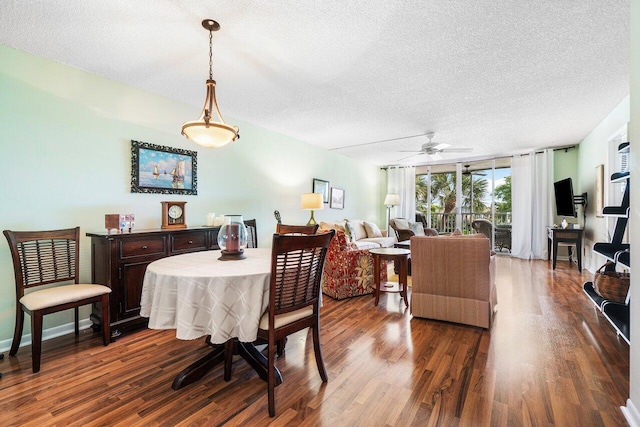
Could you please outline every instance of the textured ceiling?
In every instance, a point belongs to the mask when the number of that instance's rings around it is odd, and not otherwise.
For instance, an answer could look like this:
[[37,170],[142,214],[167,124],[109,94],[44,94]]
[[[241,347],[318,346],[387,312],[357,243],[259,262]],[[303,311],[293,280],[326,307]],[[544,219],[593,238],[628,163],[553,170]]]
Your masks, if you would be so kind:
[[96,1],[82,0],[1,1],[0,6],[0,43],[193,105],[195,119],[203,103],[208,66],[208,34],[199,23],[207,17],[219,21],[222,30],[214,34],[214,72],[220,109],[228,122],[238,119],[365,161],[380,165],[432,163],[425,154],[399,161],[428,141],[425,137],[397,139],[435,131],[433,141],[472,149],[469,153],[443,154],[440,162],[515,154],[538,148],[572,145],[584,138],[629,92],[629,0],[620,1],[424,0],[221,1],[201,0],[135,0]]

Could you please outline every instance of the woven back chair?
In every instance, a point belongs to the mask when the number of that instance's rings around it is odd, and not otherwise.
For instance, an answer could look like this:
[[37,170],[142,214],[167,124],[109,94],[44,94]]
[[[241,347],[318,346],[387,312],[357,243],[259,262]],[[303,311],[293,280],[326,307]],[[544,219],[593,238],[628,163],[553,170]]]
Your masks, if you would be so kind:
[[317,230],[319,226],[318,224],[312,225],[289,225],[278,223],[276,227],[276,234],[303,234],[307,235],[316,234]]
[[[75,334],[79,335],[79,318],[78,307],[92,303],[101,303],[102,340],[105,347],[110,341],[109,304],[110,288],[100,284],[79,284],[79,244],[80,228],[76,228],[48,231],[15,231],[5,230],[4,234],[9,244],[13,262],[16,291],[16,319],[13,339],[9,355],[14,357],[18,351],[22,336],[25,311],[31,318],[32,354],[32,369],[35,374],[40,369],[43,315],[73,308],[75,313]],[[64,282],[72,284],[61,285],[37,290],[40,286]]]
[[491,222],[485,219],[477,219],[471,222],[472,228],[478,233],[484,234],[488,239],[492,240],[492,232],[493,226]]
[[255,218],[249,220],[245,220],[244,223],[247,230],[247,248],[258,248],[257,233],[257,227]]
[[331,241],[335,234],[335,229],[323,234],[305,235],[285,235],[277,234],[273,236],[269,301],[269,307],[260,320],[258,337],[268,341],[268,396],[269,416],[275,416],[275,384],[276,380],[274,371],[276,343],[292,333],[307,328],[312,331],[317,368],[323,382],[328,380],[321,351],[319,331],[319,316],[322,273],[327,251]]

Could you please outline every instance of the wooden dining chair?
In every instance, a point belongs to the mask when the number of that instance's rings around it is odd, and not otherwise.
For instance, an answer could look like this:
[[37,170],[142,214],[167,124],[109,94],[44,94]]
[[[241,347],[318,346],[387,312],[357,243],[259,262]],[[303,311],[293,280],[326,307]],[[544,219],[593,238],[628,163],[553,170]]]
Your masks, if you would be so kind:
[[270,418],[275,416],[275,375],[274,371],[276,343],[284,339],[287,335],[309,327],[312,332],[316,362],[323,383],[328,381],[321,350],[319,320],[321,281],[326,254],[330,243],[335,233],[335,229],[323,234],[305,235],[287,235],[277,234],[273,235],[269,300],[269,307],[260,320],[258,337],[268,341],[268,405]]
[[247,230],[247,248],[258,248],[257,235],[257,230],[256,219],[251,219],[249,220],[244,220],[244,223]]
[[[9,354],[14,357],[18,351],[22,336],[25,311],[31,318],[32,358],[32,367],[33,373],[39,372],[40,368],[43,315],[73,308],[75,312],[75,334],[79,335],[79,307],[91,303],[101,303],[102,340],[106,347],[110,341],[109,300],[110,287],[96,284],[79,284],[79,249],[80,227],[75,228],[49,231],[17,231],[3,230],[9,244],[13,262],[16,291],[16,319],[13,339]],[[72,284],[62,285],[35,290],[39,286],[72,281]]]
[[310,225],[290,225],[278,223],[276,226],[276,233],[281,234],[302,234],[309,235],[316,234],[317,230],[319,226],[318,224]]

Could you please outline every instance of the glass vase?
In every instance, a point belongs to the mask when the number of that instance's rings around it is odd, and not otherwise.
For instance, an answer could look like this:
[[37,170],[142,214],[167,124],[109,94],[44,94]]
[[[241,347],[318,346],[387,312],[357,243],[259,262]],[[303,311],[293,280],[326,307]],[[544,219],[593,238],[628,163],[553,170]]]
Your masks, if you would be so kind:
[[244,259],[244,249],[246,248],[248,235],[246,227],[244,223],[242,215],[225,215],[224,222],[219,231],[217,239],[221,252],[220,260],[233,260]]

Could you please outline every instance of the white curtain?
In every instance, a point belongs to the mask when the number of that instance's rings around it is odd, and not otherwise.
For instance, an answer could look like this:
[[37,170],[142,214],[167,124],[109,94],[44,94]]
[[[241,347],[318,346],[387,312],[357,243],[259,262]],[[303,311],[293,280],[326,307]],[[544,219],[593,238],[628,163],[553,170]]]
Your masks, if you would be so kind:
[[547,232],[546,227],[553,224],[553,150],[549,149],[542,152],[513,158],[511,167],[512,177],[512,256],[525,259],[547,259]]
[[398,194],[400,197],[400,205],[392,208],[390,214],[390,218],[406,218],[411,221],[415,221],[415,214],[416,208],[415,197],[415,167],[389,167],[387,177],[387,194]]

